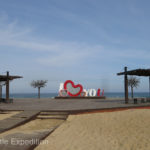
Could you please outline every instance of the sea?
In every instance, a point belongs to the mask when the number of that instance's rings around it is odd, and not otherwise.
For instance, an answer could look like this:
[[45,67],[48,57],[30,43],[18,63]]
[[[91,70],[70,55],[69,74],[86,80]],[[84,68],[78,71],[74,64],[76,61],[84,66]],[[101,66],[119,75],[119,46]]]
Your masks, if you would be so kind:
[[[10,98],[36,98],[38,97],[37,93],[11,93],[10,96]],[[124,96],[124,92],[107,92],[103,95],[109,98],[123,98]],[[57,94],[59,93],[41,93],[41,98],[52,98],[59,95]],[[137,92],[139,93],[134,93],[134,97],[149,97],[149,92]],[[5,94],[2,94],[2,97],[5,98]],[[131,97],[131,95],[129,92],[129,97]]]

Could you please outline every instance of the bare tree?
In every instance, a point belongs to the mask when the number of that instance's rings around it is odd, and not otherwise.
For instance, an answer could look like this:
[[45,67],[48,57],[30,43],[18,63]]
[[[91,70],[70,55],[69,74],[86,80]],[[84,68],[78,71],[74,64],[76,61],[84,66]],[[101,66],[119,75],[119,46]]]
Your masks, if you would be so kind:
[[134,86],[136,88],[139,86],[140,80],[135,77],[131,76],[128,80],[128,86],[130,86],[131,90],[131,96],[133,99],[133,90]]
[[34,81],[34,80],[31,82],[31,86],[35,88],[38,88],[38,98],[40,98],[40,88],[45,87],[47,82],[49,81],[45,80],[40,80]]

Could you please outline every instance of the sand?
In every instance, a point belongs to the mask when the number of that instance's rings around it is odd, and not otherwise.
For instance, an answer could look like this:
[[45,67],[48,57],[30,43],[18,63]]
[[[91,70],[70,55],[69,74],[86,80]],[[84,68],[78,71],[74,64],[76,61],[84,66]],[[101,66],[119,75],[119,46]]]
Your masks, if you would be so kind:
[[131,110],[127,110],[114,112],[96,113],[90,114],[74,115],[70,115],[66,121],[49,136],[46,138],[50,143],[43,145],[39,145],[35,150],[149,150],[150,148],[150,110],[146,109],[133,109]]
[[10,117],[21,112],[22,111],[6,111],[4,112],[0,112],[0,120],[2,120]]

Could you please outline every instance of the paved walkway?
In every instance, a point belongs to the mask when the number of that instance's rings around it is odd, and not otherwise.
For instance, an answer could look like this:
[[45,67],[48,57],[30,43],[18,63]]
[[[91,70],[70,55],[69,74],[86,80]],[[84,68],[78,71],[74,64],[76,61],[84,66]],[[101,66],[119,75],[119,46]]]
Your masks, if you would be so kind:
[[[7,135],[0,138],[0,150],[20,150],[25,150],[34,149],[37,145],[57,128],[63,122],[61,122],[56,125],[52,125],[52,127],[48,129],[37,130],[30,133],[23,133],[18,131],[14,133],[11,133]],[[27,122],[34,118],[35,119],[51,119],[66,120],[68,116],[68,113],[64,112],[43,112],[32,110],[27,110],[22,112],[0,121],[0,133],[1,133],[8,130],[18,126]],[[42,126],[42,122],[41,120],[41,124]],[[28,144],[26,143],[24,142],[28,142]],[[4,141],[6,142],[1,142]],[[39,116],[41,117],[38,117]]]
[[62,99],[52,99],[48,98],[50,99],[15,99],[13,103],[0,103],[0,110],[26,110],[45,111],[82,111],[89,110],[102,109],[121,108],[133,107],[146,106],[150,106],[150,103],[144,103],[138,102],[138,104],[134,104],[133,101],[130,101],[129,104],[125,104],[124,101],[125,100],[113,100],[89,99],[83,99],[85,100],[79,99],[66,99],[68,100]]
[[[30,150],[35,148],[40,142],[40,141],[50,134],[55,129],[50,129],[46,131],[36,132],[30,134],[18,133],[20,132],[16,133],[10,134],[0,139],[0,140],[7,141],[7,144],[4,143],[0,144],[0,150]],[[25,143],[26,140],[29,143]]]

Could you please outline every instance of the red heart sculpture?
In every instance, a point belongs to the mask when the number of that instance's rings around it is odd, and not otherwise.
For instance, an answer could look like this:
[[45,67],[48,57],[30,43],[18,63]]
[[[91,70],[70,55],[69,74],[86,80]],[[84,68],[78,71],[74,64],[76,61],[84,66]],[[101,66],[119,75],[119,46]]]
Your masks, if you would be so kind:
[[[70,80],[67,80],[64,84],[64,89],[67,90],[69,96],[76,96],[80,95],[83,90],[82,84],[81,86],[80,84],[74,85],[74,82]],[[68,90],[67,85],[71,84],[72,91],[73,90],[77,90],[75,89],[80,88],[76,93],[71,92],[71,89],[69,89]]]

